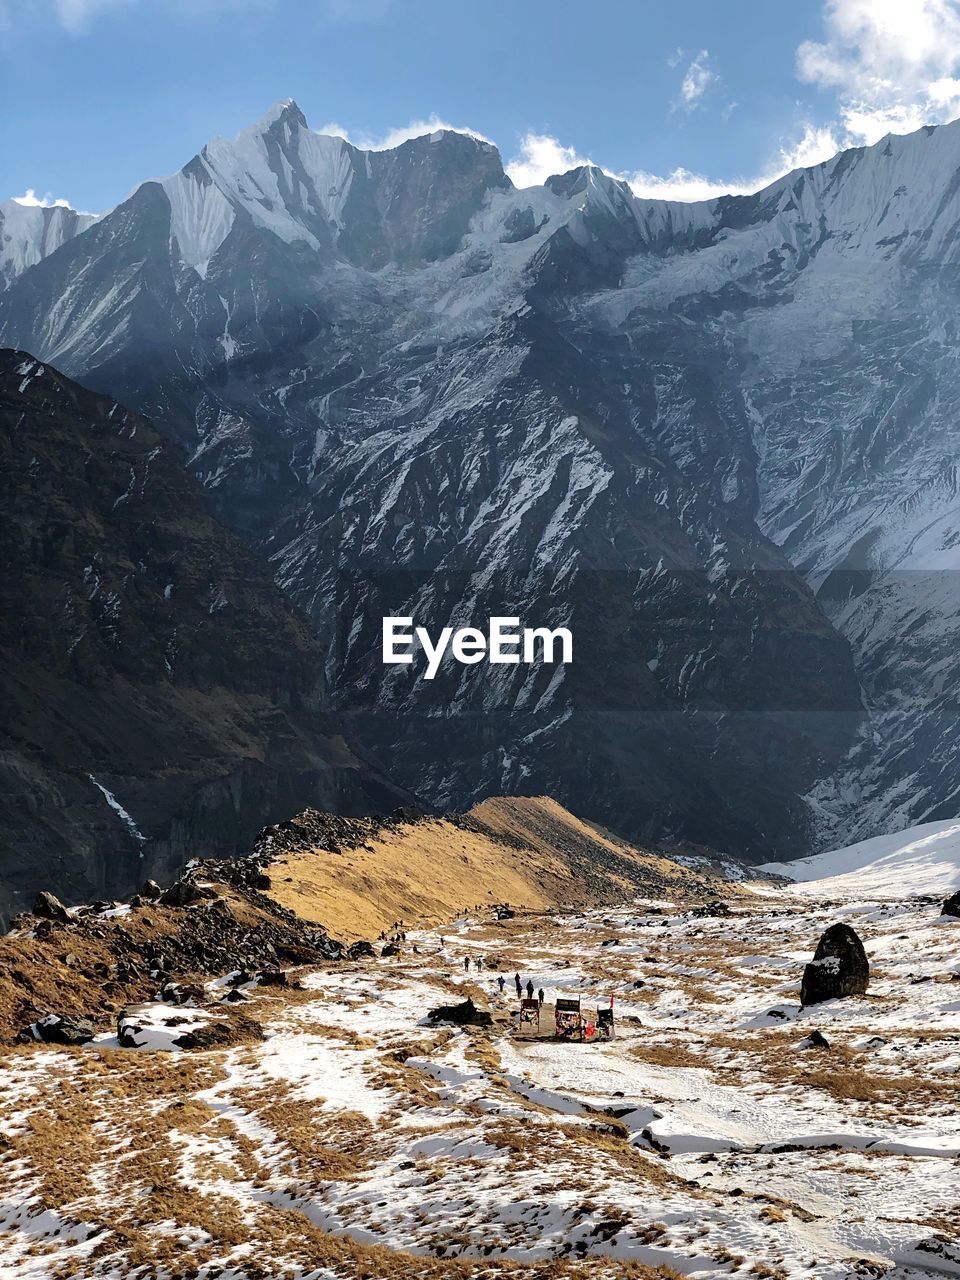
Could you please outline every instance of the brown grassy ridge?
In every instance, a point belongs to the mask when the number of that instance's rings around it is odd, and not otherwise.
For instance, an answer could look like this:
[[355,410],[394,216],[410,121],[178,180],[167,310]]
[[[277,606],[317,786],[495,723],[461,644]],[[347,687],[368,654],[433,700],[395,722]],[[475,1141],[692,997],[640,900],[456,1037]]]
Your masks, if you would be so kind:
[[688,870],[654,852],[641,850],[578,818],[548,797],[488,799],[465,814],[398,823],[349,849],[292,848],[275,854],[270,863],[271,898],[306,919],[319,922],[342,939],[374,938],[400,918],[409,926],[442,924],[462,910],[502,903],[532,911],[622,902],[638,894],[700,899],[735,892],[732,885]]
[[[62,922],[21,916],[15,923],[20,929],[0,937],[0,1043],[10,1043],[25,1026],[48,1013],[91,1016],[100,1029],[112,1028],[118,1009],[154,998],[161,981],[150,976],[150,961],[145,957],[152,945],[165,942],[190,944],[197,931],[198,912],[206,912],[209,904],[183,909],[146,901],[119,918],[90,914]],[[216,884],[219,907],[239,937],[283,926],[294,942],[300,925],[284,922],[271,901],[252,894],[246,896],[229,885]],[[183,961],[170,974],[178,982],[204,982],[212,968]],[[234,1021],[243,1016],[237,1008],[220,1007],[222,1015]],[[244,960],[243,948],[238,948],[233,958],[236,965]]]

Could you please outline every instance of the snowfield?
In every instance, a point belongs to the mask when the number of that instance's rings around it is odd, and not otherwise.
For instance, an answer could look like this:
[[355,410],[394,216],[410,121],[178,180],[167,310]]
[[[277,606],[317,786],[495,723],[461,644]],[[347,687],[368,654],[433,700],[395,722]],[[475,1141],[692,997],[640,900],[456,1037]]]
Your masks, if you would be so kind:
[[923,824],[894,834],[875,837],[837,850],[786,863],[769,863],[760,869],[799,882],[793,891],[817,896],[899,898],[906,894],[926,894],[947,896],[960,887],[960,820]]
[[[859,898],[833,889],[860,857],[868,868],[898,854],[921,863],[956,837],[943,824],[834,855],[828,879],[758,893],[731,887],[730,915],[701,914],[680,904],[642,902],[606,911],[530,914],[499,922],[484,912],[434,931],[409,931],[406,955],[302,971],[299,988],[244,988],[266,1038],[207,1052],[120,1050],[100,1041],[77,1051],[27,1047],[6,1052],[0,1087],[0,1276],[39,1279],[50,1276],[243,1278],[408,1277],[769,1277],[837,1280],[880,1275],[896,1280],[960,1275],[960,1117],[960,921],[944,919],[929,898],[871,891],[890,882],[867,875]],[[867,996],[800,1009],[798,980],[822,930],[840,918],[863,937],[873,972]],[[551,1038],[552,1004],[558,992],[580,994],[587,1010],[615,1000],[617,1036],[607,1043],[560,1043]],[[428,1020],[428,1010],[469,996],[494,1014],[492,1027],[464,1028]],[[514,973],[545,990],[543,1025],[520,1031],[515,1024]],[[826,1036],[828,1048],[808,1047],[814,1029]]]

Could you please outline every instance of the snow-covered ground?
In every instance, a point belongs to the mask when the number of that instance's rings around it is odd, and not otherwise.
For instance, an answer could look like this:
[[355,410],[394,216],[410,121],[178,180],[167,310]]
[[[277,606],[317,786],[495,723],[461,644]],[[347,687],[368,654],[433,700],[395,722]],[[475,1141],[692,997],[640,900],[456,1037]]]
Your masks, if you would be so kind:
[[897,833],[871,838],[840,849],[792,862],[767,864],[762,870],[788,877],[797,882],[796,891],[816,896],[896,898],[924,894],[948,896],[960,887],[960,819],[924,824]]
[[[265,1026],[265,1040],[206,1053],[28,1048],[8,1053],[0,1080],[1,1276],[10,1277],[153,1275],[211,1277],[493,1276],[499,1263],[526,1275],[623,1276],[628,1262],[652,1269],[629,1274],[810,1278],[960,1276],[960,926],[922,898],[835,894],[829,881],[732,898],[733,915],[702,917],[680,905],[641,902],[616,910],[456,922],[439,931],[409,932],[406,956],[304,971],[300,990],[249,988],[244,1012]],[[840,918],[864,938],[874,974],[866,997],[799,1009],[798,980],[823,928]],[[580,993],[586,1009],[616,1001],[617,1039],[596,1044],[558,1043],[547,1032],[558,992]],[[428,1021],[427,1011],[469,995],[490,1005],[494,1026],[470,1030]],[[539,1034],[515,1028],[514,973],[545,990],[544,1024]],[[829,1048],[805,1047],[813,1029],[827,1036]]]

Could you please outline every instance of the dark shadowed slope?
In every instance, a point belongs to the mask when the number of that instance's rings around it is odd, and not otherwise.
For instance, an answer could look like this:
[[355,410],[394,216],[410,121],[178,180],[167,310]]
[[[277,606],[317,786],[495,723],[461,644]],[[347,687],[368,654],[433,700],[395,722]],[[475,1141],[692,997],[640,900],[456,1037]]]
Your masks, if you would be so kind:
[[152,872],[164,873],[193,853],[235,852],[247,846],[264,822],[284,817],[306,803],[363,807],[380,790],[324,719],[323,655],[307,623],[274,585],[266,565],[212,518],[176,447],[162,439],[147,420],[77,386],[23,352],[0,352],[0,810],[1,909],[15,909],[38,887],[53,887],[70,899],[127,889]]

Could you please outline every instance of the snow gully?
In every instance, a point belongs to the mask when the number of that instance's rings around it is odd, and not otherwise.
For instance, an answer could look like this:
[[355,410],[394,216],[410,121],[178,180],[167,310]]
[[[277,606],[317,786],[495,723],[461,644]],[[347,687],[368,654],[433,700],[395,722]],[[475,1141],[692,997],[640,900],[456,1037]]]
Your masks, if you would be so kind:
[[413,663],[413,643],[417,642],[428,659],[424,679],[433,681],[448,650],[455,661],[464,665],[474,665],[485,660],[491,664],[531,665],[540,662],[551,664],[558,660],[563,664],[571,664],[573,655],[572,633],[568,628],[520,627],[520,617],[495,616],[488,619],[487,633],[475,627],[443,627],[435,644],[426,628],[413,625],[413,617],[384,617],[382,631],[382,660],[385,665]]

